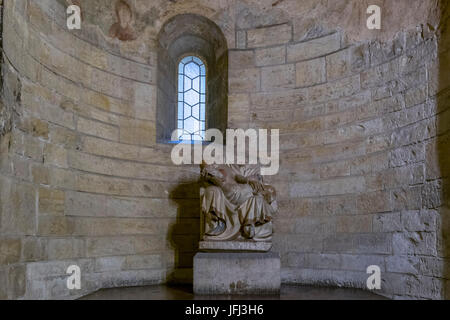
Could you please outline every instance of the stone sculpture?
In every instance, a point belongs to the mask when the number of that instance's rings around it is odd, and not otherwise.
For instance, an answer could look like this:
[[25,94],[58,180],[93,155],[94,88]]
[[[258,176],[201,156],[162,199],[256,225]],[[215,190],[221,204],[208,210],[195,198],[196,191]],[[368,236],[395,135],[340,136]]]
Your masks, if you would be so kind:
[[[260,251],[267,251],[272,246],[248,246],[248,244],[262,242],[271,244],[272,234],[272,220],[277,211],[276,191],[272,186],[265,184],[261,175],[259,166],[253,165],[211,165],[201,164],[201,175],[204,186],[200,190],[202,222],[202,232],[203,248],[201,242],[200,249],[220,249]],[[231,242],[231,247],[214,246],[213,242]],[[204,244],[209,242],[209,246]]]
[[268,252],[272,245],[272,220],[277,211],[276,191],[273,187],[264,183],[259,166],[253,165],[211,165],[201,164],[201,175],[204,185],[200,190],[202,221],[202,240],[199,245],[200,252],[195,255],[193,268],[194,292],[198,294],[279,294],[281,282],[280,264],[280,255],[276,252]]

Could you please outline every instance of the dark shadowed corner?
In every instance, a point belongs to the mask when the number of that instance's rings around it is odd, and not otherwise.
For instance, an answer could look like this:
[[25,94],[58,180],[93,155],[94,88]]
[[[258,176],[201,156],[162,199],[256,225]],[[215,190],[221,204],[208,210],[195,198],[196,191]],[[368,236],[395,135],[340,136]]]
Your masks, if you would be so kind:
[[193,182],[180,184],[171,191],[170,198],[176,203],[178,208],[177,213],[176,222],[170,226],[167,237],[167,240],[174,253],[173,267],[167,277],[168,284],[191,284],[193,276],[193,258],[198,248],[200,220],[200,209],[199,196],[200,184],[196,181]]

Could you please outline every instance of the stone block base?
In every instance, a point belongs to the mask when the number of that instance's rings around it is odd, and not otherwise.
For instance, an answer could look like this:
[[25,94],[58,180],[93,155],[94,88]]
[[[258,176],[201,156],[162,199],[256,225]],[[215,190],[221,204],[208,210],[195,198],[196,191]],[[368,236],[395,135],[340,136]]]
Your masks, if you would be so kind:
[[258,295],[279,294],[281,282],[280,269],[280,257],[278,253],[271,252],[265,253],[249,253],[245,252],[235,253],[206,253],[202,252],[196,254],[194,258],[194,293],[200,295]]
[[265,242],[243,241],[201,241],[199,244],[199,250],[209,252],[215,251],[224,252],[238,252],[242,251],[249,252],[268,252],[272,246],[272,242]]

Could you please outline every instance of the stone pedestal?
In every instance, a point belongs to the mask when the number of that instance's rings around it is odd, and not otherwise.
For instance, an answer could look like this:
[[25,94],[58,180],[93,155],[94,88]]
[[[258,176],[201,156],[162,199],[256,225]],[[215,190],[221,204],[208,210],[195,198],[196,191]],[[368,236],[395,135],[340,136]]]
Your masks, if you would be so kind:
[[280,277],[280,257],[278,253],[269,252],[265,253],[245,252],[216,252],[200,252],[195,255],[194,260],[194,293],[201,295],[223,295],[227,294],[238,295],[258,295],[279,294],[281,282]]
[[199,251],[214,252],[243,252],[241,251],[248,252],[268,252],[272,246],[272,242],[264,242],[242,241],[200,241],[199,246]]

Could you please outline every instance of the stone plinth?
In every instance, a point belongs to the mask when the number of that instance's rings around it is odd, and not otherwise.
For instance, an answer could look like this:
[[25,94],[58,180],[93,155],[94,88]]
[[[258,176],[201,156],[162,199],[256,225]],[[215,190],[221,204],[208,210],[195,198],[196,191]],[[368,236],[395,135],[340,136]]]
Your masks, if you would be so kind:
[[266,242],[244,241],[201,241],[199,244],[199,248],[201,251],[212,252],[216,251],[225,252],[240,252],[244,251],[249,252],[268,252],[272,246],[272,242]]
[[245,252],[222,253],[206,252],[200,252],[195,255],[194,260],[194,293],[201,295],[223,295],[227,294],[238,295],[253,294],[251,295],[279,294],[281,282],[280,277],[280,257],[278,253],[269,252],[265,253]]

